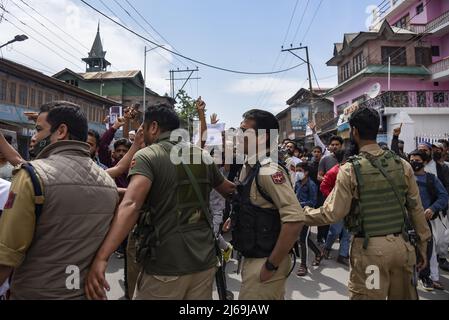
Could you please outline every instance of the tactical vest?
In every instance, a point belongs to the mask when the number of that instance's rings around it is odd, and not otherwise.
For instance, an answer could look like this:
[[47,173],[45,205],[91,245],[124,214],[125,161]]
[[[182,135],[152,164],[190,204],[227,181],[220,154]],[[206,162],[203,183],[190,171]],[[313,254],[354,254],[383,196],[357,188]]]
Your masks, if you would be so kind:
[[[400,158],[389,150],[379,157],[375,157],[370,154],[364,153],[348,160],[352,164],[356,177],[359,195],[359,199],[354,199],[352,205],[351,212],[345,219],[345,224],[349,231],[357,236],[365,238],[364,246],[366,249],[370,237],[374,237],[400,233],[404,232],[405,220],[405,205],[407,197],[407,187],[402,163]],[[384,176],[381,170],[375,167],[373,163],[382,168],[383,172],[387,175],[388,179]]]
[[252,204],[250,198],[251,187],[255,179],[259,193],[270,202],[272,201],[259,186],[257,179],[261,166],[259,161],[250,171],[247,177],[241,184],[237,186],[237,194],[234,195],[233,203],[232,226],[232,243],[235,249],[241,253],[244,257],[251,258],[265,258],[270,256],[275,246],[279,236],[281,228],[281,219],[278,209],[267,209],[261,208]]
[[[136,252],[137,262],[142,264],[147,274],[169,276],[178,276],[195,273],[207,270],[216,265],[217,261],[214,248],[214,239],[212,228],[207,219],[184,168],[181,164],[175,166],[177,180],[170,191],[171,206],[167,212],[155,212],[150,203],[146,203],[134,233],[136,240]],[[190,169],[195,177],[206,202],[211,189],[209,177],[209,167],[202,161],[201,164],[188,164]],[[157,144],[169,154],[174,146],[166,140]],[[200,148],[190,147],[193,153],[203,152]]]

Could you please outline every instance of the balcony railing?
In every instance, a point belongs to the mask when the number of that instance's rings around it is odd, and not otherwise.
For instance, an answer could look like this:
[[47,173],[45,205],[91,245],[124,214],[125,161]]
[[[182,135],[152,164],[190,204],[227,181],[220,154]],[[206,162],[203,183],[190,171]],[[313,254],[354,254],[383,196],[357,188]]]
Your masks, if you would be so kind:
[[449,23],[449,11],[447,11],[440,16],[426,24],[411,24],[407,29],[414,32],[418,34],[425,33],[429,33],[433,31],[437,28],[447,23]]
[[359,107],[364,106],[376,109],[391,108],[449,108],[449,91],[392,91],[390,92],[386,92],[373,99],[368,100],[360,104]]
[[433,64],[428,67],[430,71],[434,74],[448,70],[449,70],[449,57],[447,57]]

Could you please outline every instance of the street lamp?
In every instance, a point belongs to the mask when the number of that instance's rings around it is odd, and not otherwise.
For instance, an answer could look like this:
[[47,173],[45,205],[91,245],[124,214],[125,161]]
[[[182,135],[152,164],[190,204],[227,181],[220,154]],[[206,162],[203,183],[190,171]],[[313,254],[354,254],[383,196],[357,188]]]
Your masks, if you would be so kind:
[[144,79],[143,98],[143,112],[145,115],[146,111],[146,78],[147,60],[147,53],[158,48],[163,47],[165,46],[163,45],[159,45],[147,50],[147,48],[145,45],[144,52]]
[[6,46],[15,42],[19,42],[27,40],[29,38],[25,35],[16,35],[14,39],[0,46],[0,49]]

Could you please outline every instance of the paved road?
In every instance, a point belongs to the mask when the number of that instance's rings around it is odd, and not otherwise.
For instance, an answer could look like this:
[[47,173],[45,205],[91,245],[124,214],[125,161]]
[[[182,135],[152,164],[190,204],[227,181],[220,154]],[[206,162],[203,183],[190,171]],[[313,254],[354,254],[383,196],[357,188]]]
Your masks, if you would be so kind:
[[[309,275],[305,277],[300,278],[295,275],[296,269],[289,278],[287,283],[286,300],[313,300],[317,299],[332,300],[348,300],[347,284],[349,277],[349,269],[333,260],[323,260],[321,266],[317,267],[309,266]],[[112,256],[107,273],[107,279],[112,288],[108,295],[109,300],[119,300],[124,299],[124,281],[123,264],[124,260],[119,260]],[[441,271],[441,280],[446,289],[445,291],[441,291],[425,292],[420,286],[418,290],[422,300],[449,300],[449,273]],[[235,272],[237,268],[236,261],[232,261],[227,265],[228,283],[228,288],[233,292],[236,299],[238,298],[238,292],[240,287],[241,279]],[[216,292],[214,292],[214,299],[218,298]],[[338,249],[338,244],[334,247]],[[334,250],[333,255],[337,254]]]

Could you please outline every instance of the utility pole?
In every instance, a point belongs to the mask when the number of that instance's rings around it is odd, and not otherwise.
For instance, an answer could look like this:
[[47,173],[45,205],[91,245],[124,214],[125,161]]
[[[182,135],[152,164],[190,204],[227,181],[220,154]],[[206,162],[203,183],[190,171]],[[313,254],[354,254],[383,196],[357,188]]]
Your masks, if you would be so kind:
[[[314,103],[313,92],[312,81],[311,70],[311,66],[310,62],[308,46],[301,46],[299,47],[287,49],[283,49],[283,46],[281,52],[288,52],[298,58],[302,61],[307,64],[308,68],[309,89],[310,90],[311,100],[311,105],[313,121],[316,124]],[[299,50],[305,50],[306,52],[306,60],[304,60],[301,56],[297,55],[294,51],[298,51]]]
[[156,46],[152,48],[147,50],[147,46],[144,47],[144,76],[143,101],[143,112],[145,115],[146,111],[146,87],[147,69],[147,53],[160,47],[163,47],[163,45],[159,46]]
[[[175,85],[176,81],[184,81],[184,82],[181,88],[178,92],[184,89],[189,80],[199,80],[202,78],[198,77],[192,77],[195,72],[199,72],[199,70],[197,66],[196,69],[192,69],[192,70],[188,69],[188,68],[184,70],[176,69],[178,70],[170,70],[170,79],[166,79],[170,81],[171,97],[176,100],[177,96],[178,97],[179,93],[175,95]],[[175,78],[175,75],[179,73],[186,74],[188,74],[188,76],[183,78]]]

